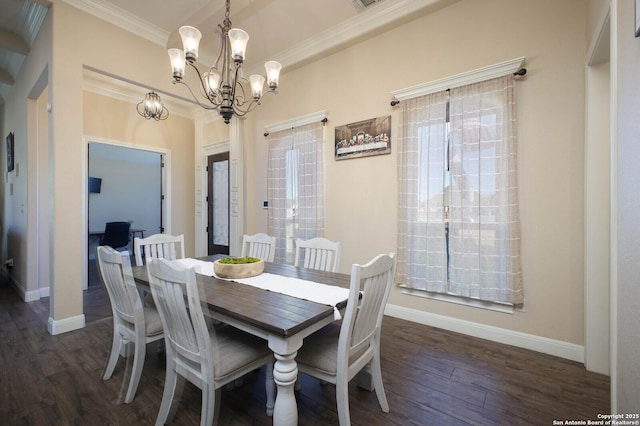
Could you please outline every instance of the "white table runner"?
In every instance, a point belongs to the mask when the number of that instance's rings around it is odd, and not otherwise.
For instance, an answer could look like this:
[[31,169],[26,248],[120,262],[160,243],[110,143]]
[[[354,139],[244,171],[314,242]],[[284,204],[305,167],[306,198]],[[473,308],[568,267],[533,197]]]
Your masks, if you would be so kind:
[[188,258],[176,260],[178,263],[189,268],[196,267],[196,271],[201,274],[215,277],[223,280],[236,282],[275,292],[310,301],[331,306],[334,308],[334,318],[338,321],[341,317],[336,305],[344,300],[348,299],[349,293],[348,289],[310,281],[289,277],[267,273],[263,273],[254,277],[238,279],[227,279],[219,277],[214,273],[213,262],[209,262],[195,259]]

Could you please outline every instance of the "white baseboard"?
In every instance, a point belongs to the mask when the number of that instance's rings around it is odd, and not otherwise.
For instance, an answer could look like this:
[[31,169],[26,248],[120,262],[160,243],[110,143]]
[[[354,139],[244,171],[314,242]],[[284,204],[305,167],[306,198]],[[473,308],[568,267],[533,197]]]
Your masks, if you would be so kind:
[[31,302],[36,301],[43,297],[47,297],[50,295],[50,291],[49,287],[41,288],[34,290],[26,291],[22,285],[13,277],[9,276],[8,278],[11,284],[18,293],[24,302]]
[[30,302],[34,301],[39,300],[40,296],[39,291],[37,290],[28,291],[24,288],[20,282],[15,279],[16,278],[9,274],[5,276],[24,302]]
[[584,364],[584,346],[524,333],[440,315],[393,305],[386,305],[385,314],[394,317],[455,332],[535,351],[579,362]]
[[40,293],[39,289],[37,290],[33,290],[22,293],[23,295],[23,300],[26,302],[31,302],[36,301],[40,299]]
[[72,317],[66,318],[59,320],[55,320],[51,317],[49,317],[48,322],[48,330],[51,335],[55,335],[83,328],[85,327],[85,318],[84,314],[83,314]]
[[50,287],[44,287],[39,289],[39,296],[40,298],[49,297],[50,295]]
[[[84,313],[73,317],[71,317],[56,321],[49,317],[48,322],[48,330],[50,334],[54,335],[83,328],[85,327],[85,318]],[[21,284],[12,277],[9,277],[13,286],[22,298],[24,302],[31,302],[39,300],[42,297],[48,297],[50,294],[50,287],[41,288],[37,290],[25,291]]]
[[[48,330],[50,334],[54,335],[83,328],[85,327],[85,318],[84,313],[73,317],[71,317],[56,321],[49,317],[48,322]],[[24,302],[31,302],[39,300],[43,297],[48,297],[50,294],[50,287],[44,287],[36,290],[26,291],[22,285],[11,275],[6,276]]]

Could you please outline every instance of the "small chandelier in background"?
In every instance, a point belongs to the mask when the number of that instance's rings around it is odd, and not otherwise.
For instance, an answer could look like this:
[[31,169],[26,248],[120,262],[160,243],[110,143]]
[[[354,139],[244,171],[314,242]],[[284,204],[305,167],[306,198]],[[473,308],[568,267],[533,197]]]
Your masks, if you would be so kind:
[[145,118],[148,119],[154,118],[156,121],[168,119],[169,114],[167,108],[161,103],[159,95],[154,92],[150,92],[146,94],[146,95],[144,100],[137,104],[136,108],[139,114]]
[[[179,29],[183,44],[184,50],[174,48],[168,50],[171,61],[173,76],[173,82],[184,84],[189,90],[195,101],[203,108],[209,110],[218,110],[227,125],[233,115],[243,116],[254,109],[259,104],[266,93],[275,92],[278,86],[278,81],[281,68],[281,64],[274,61],[265,62],[268,90],[263,93],[265,77],[261,75],[251,75],[248,79],[243,76],[241,68],[245,58],[246,48],[249,36],[245,31],[235,28],[231,28],[231,22],[229,18],[230,8],[230,0],[226,0],[226,9],[225,18],[222,25],[219,24],[221,39],[221,48],[215,63],[203,76],[195,65],[198,54],[198,48],[202,33],[194,27],[184,26]],[[201,93],[207,103],[202,103],[194,93],[190,86],[182,80],[186,69],[186,64],[192,67],[198,75]]]

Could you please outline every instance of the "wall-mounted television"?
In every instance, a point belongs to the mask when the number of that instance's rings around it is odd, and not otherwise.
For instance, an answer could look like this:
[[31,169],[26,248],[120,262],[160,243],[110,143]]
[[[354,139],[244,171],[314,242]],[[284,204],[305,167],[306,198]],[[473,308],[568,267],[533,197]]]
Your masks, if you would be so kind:
[[89,177],[88,188],[88,192],[91,193],[100,193],[101,191],[101,178],[93,177]]

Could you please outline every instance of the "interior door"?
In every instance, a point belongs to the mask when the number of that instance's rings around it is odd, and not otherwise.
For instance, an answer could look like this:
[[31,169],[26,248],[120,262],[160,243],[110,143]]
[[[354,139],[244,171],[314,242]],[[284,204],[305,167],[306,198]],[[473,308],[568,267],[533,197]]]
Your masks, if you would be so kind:
[[229,254],[229,238],[230,232],[229,209],[229,152],[208,156],[208,198],[208,254]]

